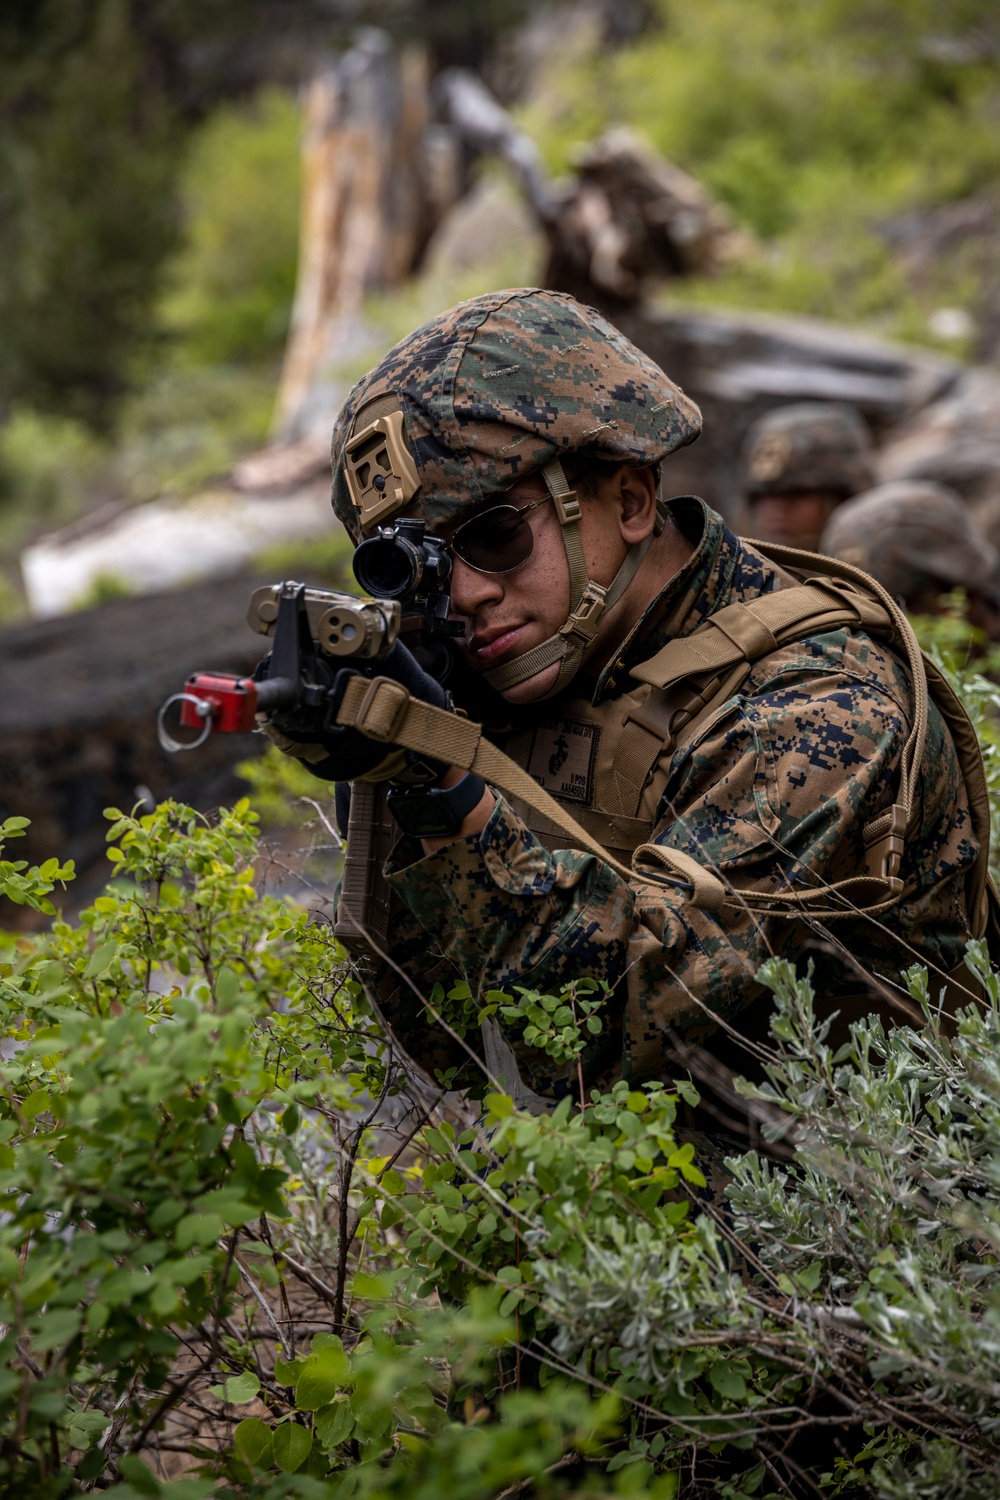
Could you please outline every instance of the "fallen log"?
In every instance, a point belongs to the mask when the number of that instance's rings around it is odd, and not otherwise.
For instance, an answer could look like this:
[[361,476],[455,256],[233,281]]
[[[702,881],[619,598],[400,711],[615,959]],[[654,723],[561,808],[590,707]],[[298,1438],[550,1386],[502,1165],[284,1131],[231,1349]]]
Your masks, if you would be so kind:
[[[190,672],[211,667],[238,672],[250,672],[262,654],[260,638],[244,622],[248,598],[262,578],[245,574],[199,584],[178,592],[117,600],[90,611],[15,625],[0,634],[0,818],[16,815],[32,819],[27,836],[8,848],[7,857],[39,862],[52,855],[76,860],[84,891],[101,883],[111,871],[104,861],[104,807],[113,806],[128,810],[151,794],[155,802],[172,797],[204,809],[235,800],[244,791],[234,766],[264,748],[261,736],[213,736],[196,753],[172,756],[161,750],[156,733],[156,711],[167,695],[180,689]],[[32,917],[6,902],[0,920],[8,926]]]

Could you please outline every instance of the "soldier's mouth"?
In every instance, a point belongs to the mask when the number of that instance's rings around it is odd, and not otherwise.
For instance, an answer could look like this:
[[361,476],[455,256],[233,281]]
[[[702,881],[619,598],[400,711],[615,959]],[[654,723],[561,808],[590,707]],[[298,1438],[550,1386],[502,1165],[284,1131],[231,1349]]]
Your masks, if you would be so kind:
[[507,654],[520,648],[520,643],[527,628],[526,624],[512,627],[502,627],[494,631],[485,631],[475,634],[468,643],[473,658],[479,665],[490,666],[496,664]]

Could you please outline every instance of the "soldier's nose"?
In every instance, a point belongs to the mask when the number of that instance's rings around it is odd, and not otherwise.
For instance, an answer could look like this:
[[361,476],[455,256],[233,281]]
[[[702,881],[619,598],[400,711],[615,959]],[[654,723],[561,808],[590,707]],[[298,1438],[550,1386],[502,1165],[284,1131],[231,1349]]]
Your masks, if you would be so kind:
[[503,575],[479,572],[471,568],[459,558],[454,558],[451,580],[451,602],[453,611],[461,615],[472,617],[479,608],[488,603],[498,601],[504,597]]

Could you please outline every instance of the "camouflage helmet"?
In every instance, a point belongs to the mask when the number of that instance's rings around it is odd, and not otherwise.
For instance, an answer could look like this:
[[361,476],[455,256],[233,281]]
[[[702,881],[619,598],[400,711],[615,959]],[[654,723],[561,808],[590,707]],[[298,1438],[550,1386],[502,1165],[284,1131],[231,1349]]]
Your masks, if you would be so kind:
[[842,504],[831,518],[822,536],[820,551],[860,567],[878,579],[891,594],[910,600],[928,591],[960,587],[990,596],[996,592],[1000,556],[969,512],[967,505],[956,492],[938,484],[900,479],[874,488]]
[[448,520],[508,488],[516,480],[576,452],[637,466],[653,465],[699,436],[700,410],[646,355],[594,310],[562,293],[523,287],[473,298],[435,317],[397,344],[351,392],[338,418],[332,438],[333,508],[356,543],[416,497],[420,514],[430,525]]
[[846,499],[875,483],[874,454],[870,432],[861,416],[853,407],[822,402],[805,402],[781,407],[761,417],[749,430],[743,449],[742,467],[744,490],[750,500],[762,495],[810,491],[827,492]]

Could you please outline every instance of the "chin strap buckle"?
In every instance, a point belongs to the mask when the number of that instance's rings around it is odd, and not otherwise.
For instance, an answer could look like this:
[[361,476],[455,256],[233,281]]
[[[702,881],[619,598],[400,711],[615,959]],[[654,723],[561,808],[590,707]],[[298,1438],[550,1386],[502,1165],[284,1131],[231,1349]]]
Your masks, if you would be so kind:
[[561,526],[565,527],[579,521],[581,516],[581,506],[576,492],[572,490],[565,490],[561,492],[553,494],[552,497],[559,521]]
[[607,589],[589,580],[581,598],[575,609],[560,629],[559,634],[566,637],[576,636],[587,646],[593,640],[606,605]]

